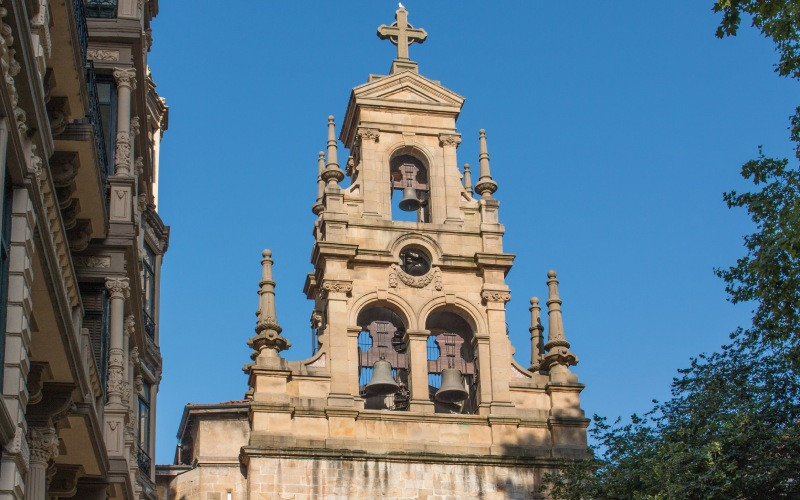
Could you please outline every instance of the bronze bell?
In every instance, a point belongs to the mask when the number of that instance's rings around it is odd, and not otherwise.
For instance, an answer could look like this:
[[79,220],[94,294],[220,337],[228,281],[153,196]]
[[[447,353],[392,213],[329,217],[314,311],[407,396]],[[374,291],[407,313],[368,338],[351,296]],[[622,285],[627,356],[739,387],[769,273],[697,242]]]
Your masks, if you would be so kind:
[[399,390],[400,386],[394,379],[392,375],[392,366],[388,361],[381,359],[374,363],[373,367],[373,371],[370,382],[366,385],[365,390],[367,396],[384,396],[395,393]]
[[403,189],[403,196],[399,204],[399,208],[404,211],[415,211],[419,209],[421,205],[421,202],[417,196],[416,191],[413,187],[409,185]]
[[442,384],[440,388],[435,394],[435,399],[440,402],[445,403],[456,403],[464,400],[468,397],[468,393],[464,388],[463,378],[460,370],[453,368],[446,368],[442,370]]

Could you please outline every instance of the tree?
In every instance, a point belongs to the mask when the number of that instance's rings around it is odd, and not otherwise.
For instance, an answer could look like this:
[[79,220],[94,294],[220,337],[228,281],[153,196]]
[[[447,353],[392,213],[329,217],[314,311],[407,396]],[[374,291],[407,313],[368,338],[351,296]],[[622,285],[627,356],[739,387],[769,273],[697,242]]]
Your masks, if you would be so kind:
[[[732,342],[717,353],[697,356],[673,381],[670,400],[655,405],[644,417],[633,416],[628,423],[611,423],[596,415],[590,433],[596,443],[591,460],[563,464],[559,472],[545,477],[545,486],[555,498],[800,498],[800,171],[787,160],[766,157],[759,147],[759,156],[742,166],[742,177],[753,182],[755,189],[741,194],[733,191],[723,195],[728,207],[746,208],[757,230],[744,238],[746,253],[733,267],[714,270],[724,281],[731,303],[754,302],[752,324],[731,334]],[[775,70],[782,76],[800,79],[800,0],[717,0],[712,10],[723,14],[716,35],[721,38],[736,35],[744,17],[750,17],[753,26],[774,42],[780,58]],[[800,106],[790,119],[790,136],[795,145],[795,157],[800,161]]]

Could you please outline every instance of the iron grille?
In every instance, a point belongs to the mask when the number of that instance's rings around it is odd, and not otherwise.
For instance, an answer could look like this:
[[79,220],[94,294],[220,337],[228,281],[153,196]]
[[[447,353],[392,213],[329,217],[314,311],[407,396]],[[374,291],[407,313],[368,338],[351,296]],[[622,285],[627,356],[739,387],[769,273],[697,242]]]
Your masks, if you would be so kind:
[[83,0],[73,0],[73,5],[78,38],[83,62],[87,62],[87,56],[89,37],[86,19],[86,12]]
[[144,329],[146,333],[150,339],[154,340],[155,332],[155,324],[153,320],[150,316],[147,311],[143,310]]
[[117,18],[117,8],[118,0],[88,0],[86,4],[86,16],[94,18]]
[[97,87],[96,75],[92,61],[87,61],[86,68],[86,77],[89,96],[89,113],[87,117],[93,128],[97,155],[100,164],[99,166],[103,185],[105,186],[109,171],[106,149],[100,112],[100,108]]
[[137,446],[137,461],[139,470],[144,474],[149,477],[151,469],[151,459],[149,455],[140,447],[142,446]]

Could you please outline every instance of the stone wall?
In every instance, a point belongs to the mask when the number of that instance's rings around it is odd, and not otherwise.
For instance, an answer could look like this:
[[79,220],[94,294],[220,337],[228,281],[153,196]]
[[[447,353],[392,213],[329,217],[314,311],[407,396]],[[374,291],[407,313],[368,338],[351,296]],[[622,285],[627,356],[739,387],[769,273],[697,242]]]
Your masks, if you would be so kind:
[[171,481],[167,496],[162,489],[159,497],[174,500],[227,500],[230,491],[232,500],[289,498],[298,500],[307,499],[385,498],[402,499],[524,499],[539,498],[537,492],[544,469],[527,466],[514,466],[386,461],[382,460],[351,460],[335,458],[289,458],[255,457],[250,460],[247,480],[243,477],[238,466],[208,466],[196,468],[177,476]]

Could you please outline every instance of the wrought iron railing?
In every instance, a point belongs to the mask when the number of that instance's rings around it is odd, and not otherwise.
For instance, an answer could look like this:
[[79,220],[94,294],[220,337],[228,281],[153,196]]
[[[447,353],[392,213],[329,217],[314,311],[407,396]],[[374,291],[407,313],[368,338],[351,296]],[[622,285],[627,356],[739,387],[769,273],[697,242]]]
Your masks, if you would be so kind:
[[89,37],[86,19],[86,12],[83,0],[73,0],[73,5],[78,39],[82,56],[82,61],[87,61],[87,56]]
[[86,76],[89,98],[89,112],[87,118],[93,127],[96,150],[98,158],[102,182],[105,187],[107,178],[109,174],[109,168],[106,148],[103,131],[95,72],[92,61],[87,61],[86,66]]
[[144,329],[150,339],[154,341],[155,331],[155,324],[153,320],[150,316],[148,312],[143,310]]
[[88,0],[86,6],[87,17],[96,18],[117,18],[117,8],[118,0]]
[[149,477],[151,470],[151,459],[149,455],[142,449],[142,447],[137,445],[137,462],[139,470],[145,475]]

